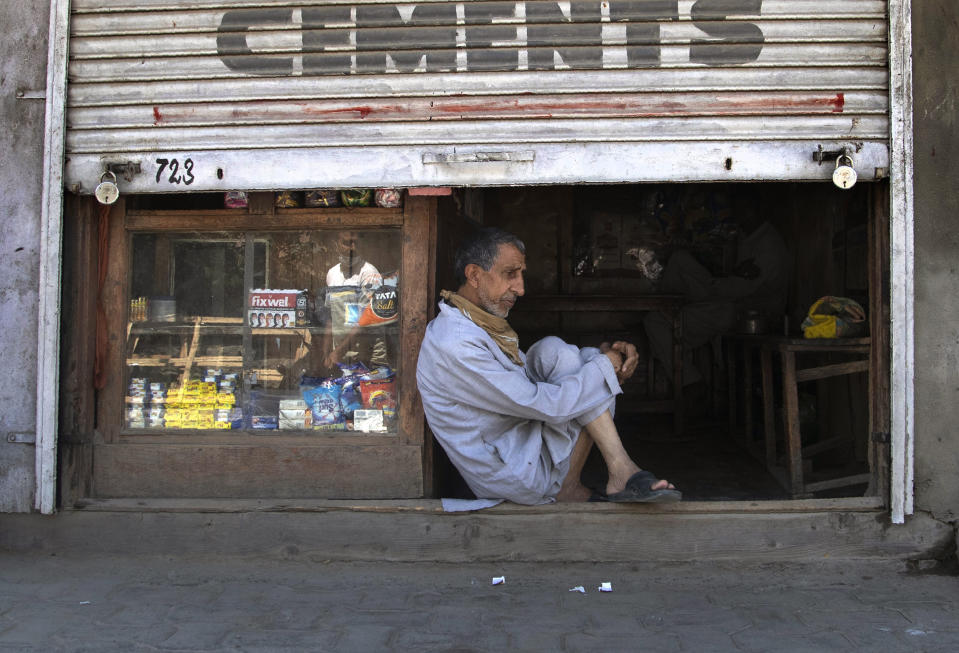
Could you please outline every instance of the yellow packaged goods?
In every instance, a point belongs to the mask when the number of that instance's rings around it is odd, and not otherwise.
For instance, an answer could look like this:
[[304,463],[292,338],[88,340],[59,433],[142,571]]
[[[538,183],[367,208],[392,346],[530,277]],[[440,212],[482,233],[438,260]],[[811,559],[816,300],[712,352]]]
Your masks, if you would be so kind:
[[806,339],[852,337],[865,333],[865,312],[859,303],[849,298],[829,296],[824,296],[815,302],[811,307],[807,316],[801,324]]
[[233,393],[225,392],[219,392],[216,397],[216,402],[217,406],[231,406],[235,405],[236,401],[235,395]]
[[224,429],[228,430],[232,428],[232,424],[229,422],[219,422],[219,421],[214,423],[214,428],[217,429]]

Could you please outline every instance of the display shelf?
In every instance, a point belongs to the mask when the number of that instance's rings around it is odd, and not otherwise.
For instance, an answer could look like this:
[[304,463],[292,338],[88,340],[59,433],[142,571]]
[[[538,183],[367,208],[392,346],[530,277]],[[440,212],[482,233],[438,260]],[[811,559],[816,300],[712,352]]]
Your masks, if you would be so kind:
[[197,323],[146,322],[139,321],[130,323],[129,333],[136,336],[151,335],[170,335],[191,336],[198,327],[204,335],[226,335],[241,336],[247,331],[256,336],[290,336],[297,335],[305,337],[323,333],[325,327],[319,326],[289,327],[280,328],[248,327],[241,322],[234,324],[229,324],[201,322]]

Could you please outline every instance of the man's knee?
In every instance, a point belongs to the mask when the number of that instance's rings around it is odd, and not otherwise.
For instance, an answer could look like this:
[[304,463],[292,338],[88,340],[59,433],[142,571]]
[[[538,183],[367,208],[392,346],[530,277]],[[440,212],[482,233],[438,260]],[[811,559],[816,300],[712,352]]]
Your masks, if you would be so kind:
[[544,381],[572,374],[579,370],[583,364],[577,347],[567,343],[557,336],[548,336],[534,343],[527,352],[527,364],[534,375]]

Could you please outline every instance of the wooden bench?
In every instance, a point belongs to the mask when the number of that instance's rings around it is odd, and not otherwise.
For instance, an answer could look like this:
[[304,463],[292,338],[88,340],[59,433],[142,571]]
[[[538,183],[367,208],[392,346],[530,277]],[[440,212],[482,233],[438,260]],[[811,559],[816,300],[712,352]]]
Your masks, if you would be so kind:
[[[800,429],[798,384],[805,382],[870,371],[870,338],[809,339],[771,335],[730,335],[724,337],[729,379],[729,422],[731,432],[737,427],[737,353],[741,352],[742,372],[740,379],[744,406],[744,445],[766,463],[766,467],[795,498],[809,497],[813,492],[870,482],[870,473],[856,474],[807,484],[804,478],[803,459],[827,450],[846,440],[842,437],[833,437],[804,448]],[[752,358],[758,351],[760,358],[761,382],[763,402],[763,451],[757,453],[752,436],[753,429],[752,416]],[[785,467],[779,466],[775,422],[773,353],[778,353],[781,360],[780,381],[782,390],[785,443]],[[839,363],[817,364],[797,369],[797,354],[847,353],[855,359]]]

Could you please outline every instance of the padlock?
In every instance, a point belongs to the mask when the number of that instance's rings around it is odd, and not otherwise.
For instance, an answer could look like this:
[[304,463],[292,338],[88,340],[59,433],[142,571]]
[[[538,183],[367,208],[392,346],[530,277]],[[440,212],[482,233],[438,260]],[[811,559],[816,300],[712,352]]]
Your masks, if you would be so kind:
[[[109,205],[115,203],[119,196],[119,191],[116,183],[117,178],[114,172],[108,170],[101,175],[100,182],[96,188],[94,193],[98,201],[102,204]],[[112,177],[112,181],[104,179],[108,177]]]
[[[836,164],[836,168],[832,176],[833,181],[836,186],[843,189],[849,189],[853,187],[857,180],[857,174],[853,167],[853,163],[852,158],[848,155],[844,154],[837,157]],[[848,164],[843,164],[844,159]]]

